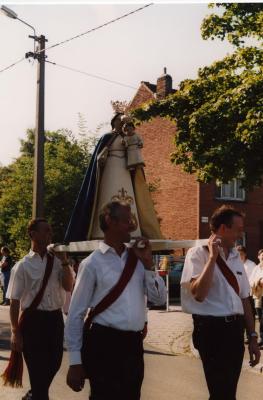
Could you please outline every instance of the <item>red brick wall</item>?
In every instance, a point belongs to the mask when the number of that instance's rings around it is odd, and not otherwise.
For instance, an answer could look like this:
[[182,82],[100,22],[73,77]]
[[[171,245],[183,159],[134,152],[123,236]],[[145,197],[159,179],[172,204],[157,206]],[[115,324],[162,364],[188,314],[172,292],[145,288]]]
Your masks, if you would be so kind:
[[[209,224],[201,221],[202,216],[209,219],[215,209],[223,204],[231,204],[238,209],[246,213],[245,228],[247,236],[247,247],[249,257],[257,262],[257,252],[259,248],[263,248],[263,188],[258,188],[248,194],[245,202],[228,202],[216,199],[215,192],[216,188],[214,184],[201,184],[197,183],[194,176],[182,172],[181,167],[172,165],[170,161],[170,155],[174,147],[172,143],[173,137],[176,131],[176,126],[169,121],[161,118],[157,118],[150,122],[142,124],[137,130],[143,138],[144,142],[143,154],[146,164],[145,170],[147,182],[155,185],[156,189],[152,193],[152,197],[155,203],[155,208],[159,217],[161,218],[161,229],[164,237],[176,240],[203,238],[208,237],[210,233]],[[130,108],[135,108],[139,106],[143,103],[154,99],[154,94],[146,85],[142,83],[130,105]]]
[[198,224],[197,226],[198,212],[197,202],[198,196],[198,185],[195,180],[194,176],[189,175],[181,171],[181,167],[173,165],[170,161],[170,154],[174,148],[172,141],[177,128],[169,121],[161,118],[157,118],[150,122],[145,123],[136,129],[142,137],[144,141],[143,155],[146,165],[145,171],[147,183],[156,184],[156,190],[152,191],[152,196],[158,216],[161,218],[161,229],[164,236],[168,239],[180,240],[187,239],[194,239],[198,237]]

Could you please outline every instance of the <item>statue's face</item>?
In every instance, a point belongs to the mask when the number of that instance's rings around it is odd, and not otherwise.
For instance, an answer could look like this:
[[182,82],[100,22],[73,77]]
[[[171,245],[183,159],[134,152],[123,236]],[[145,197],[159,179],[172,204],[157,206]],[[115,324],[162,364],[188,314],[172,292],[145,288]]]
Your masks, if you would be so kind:
[[123,121],[121,120],[121,116],[118,116],[114,121],[114,129],[117,131],[121,131],[122,125],[123,125]]

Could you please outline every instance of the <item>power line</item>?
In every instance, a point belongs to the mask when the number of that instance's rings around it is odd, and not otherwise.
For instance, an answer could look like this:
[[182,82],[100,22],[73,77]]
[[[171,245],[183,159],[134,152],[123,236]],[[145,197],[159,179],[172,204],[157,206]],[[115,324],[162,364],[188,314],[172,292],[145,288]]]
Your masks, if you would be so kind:
[[[107,22],[101,25],[91,29],[83,33],[79,34],[75,36],[60,42],[50,46],[45,49],[45,51],[49,50],[53,48],[61,45],[83,36],[100,29],[113,23],[120,20],[125,18],[146,8],[152,5],[154,5],[154,3],[149,3],[149,4],[134,10],[121,16]],[[36,52],[38,53],[42,52],[40,51]]]
[[136,87],[129,85],[116,81],[105,78],[100,76],[83,71],[70,67],[59,64],[46,60],[45,59],[46,63],[48,63],[70,71],[75,72],[91,77],[98,79],[121,86],[133,89],[137,89]]
[[[120,20],[125,18],[146,8],[152,5],[154,5],[154,3],[149,3],[144,6],[134,10],[121,16],[107,22],[101,25],[91,29],[85,32],[65,40],[45,48],[45,51],[46,51],[59,46],[66,43],[83,36],[100,29],[113,23]],[[75,70],[75,72],[77,72],[88,75],[92,77],[104,80],[109,82],[128,87],[135,89],[134,87],[120,83],[116,81],[112,81],[98,76],[86,73],[82,71]],[[0,73],[5,71],[13,67],[24,60],[25,59],[24,57],[6,67],[1,70],[0,69]],[[35,53],[35,54],[39,54],[44,51],[44,50],[40,50]],[[70,69],[70,67],[61,66],[61,67]],[[58,64],[54,63],[52,64],[59,66]]]
[[10,65],[6,67],[1,70],[0,69],[0,73],[1,73],[13,67],[19,63],[25,60],[25,57],[24,57],[20,59]]

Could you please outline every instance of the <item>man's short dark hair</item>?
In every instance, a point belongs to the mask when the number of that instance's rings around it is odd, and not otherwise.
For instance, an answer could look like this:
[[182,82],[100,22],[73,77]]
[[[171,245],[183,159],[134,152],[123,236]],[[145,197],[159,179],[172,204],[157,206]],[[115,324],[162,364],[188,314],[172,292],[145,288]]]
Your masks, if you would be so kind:
[[130,204],[125,201],[115,201],[117,200],[109,202],[101,209],[99,216],[99,220],[100,228],[104,233],[107,230],[108,226],[106,220],[106,216],[109,216],[117,220],[119,217],[120,208],[125,207],[130,209]]
[[235,248],[240,252],[244,252],[243,253],[247,254],[247,250],[245,246],[241,245],[239,245]]
[[6,253],[10,254],[10,251],[8,247],[7,246],[3,246],[1,249],[1,251],[5,252]]
[[233,221],[234,216],[244,218],[244,215],[240,212],[235,209],[232,206],[224,205],[217,209],[216,209],[212,216],[210,220],[210,228],[212,232],[216,232],[222,224],[226,225],[229,228],[231,228]]
[[28,225],[27,230],[27,231],[31,239],[31,235],[32,231],[37,231],[38,227],[39,224],[43,222],[47,223],[48,221],[46,219],[42,218],[37,218],[30,220],[30,221]]

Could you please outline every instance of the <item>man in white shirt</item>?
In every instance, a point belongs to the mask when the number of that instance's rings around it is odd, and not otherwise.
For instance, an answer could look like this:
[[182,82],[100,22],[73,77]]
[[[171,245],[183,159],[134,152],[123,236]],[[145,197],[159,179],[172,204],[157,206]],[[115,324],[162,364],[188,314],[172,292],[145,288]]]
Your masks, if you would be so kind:
[[262,349],[263,347],[263,318],[262,307],[263,285],[263,249],[259,249],[258,254],[259,264],[254,269],[250,277],[250,285],[252,289],[252,293],[255,306],[256,314],[257,314],[260,326],[259,325],[260,340],[259,345]]
[[[61,309],[65,300],[65,293],[73,289],[73,275],[65,254],[61,253],[54,257],[53,268],[41,301],[36,310],[27,310],[41,288],[47,263],[47,246],[51,243],[52,231],[51,227],[45,219],[38,218],[31,221],[28,226],[28,231],[31,241],[31,251],[15,265],[12,271],[7,293],[7,298],[11,300],[10,309],[11,331],[11,349],[18,352],[22,351],[29,373],[31,389],[22,399],[48,400],[48,391],[52,381],[61,364],[63,352],[64,323]],[[22,327],[18,324],[20,310],[25,312]]]
[[[148,240],[143,240],[144,248],[133,247],[138,260],[132,277],[119,297],[105,310],[96,316],[89,331],[89,376],[91,391],[90,400],[139,400],[144,371],[143,352],[143,337],[142,332],[145,321],[145,293],[149,300],[157,304],[164,304],[166,299],[166,290],[162,279],[153,270],[153,263],[151,250]],[[94,308],[117,283],[122,273],[126,263],[128,252],[124,243],[130,243],[130,234],[134,229],[134,223],[130,207],[128,203],[114,201],[107,204],[100,213],[100,227],[104,233],[104,241],[99,243],[101,247],[81,262],[71,301],[65,332],[70,364],[67,379],[68,385],[75,391],[80,391],[84,385],[85,373],[81,358],[82,336],[84,320],[88,308]]]
[[[249,283],[254,270],[256,266],[256,265],[253,261],[248,259],[247,255],[247,251],[245,246],[239,245],[236,248],[240,255],[241,260],[243,263],[245,270],[246,274],[248,278]],[[250,290],[250,295],[249,297],[253,313],[255,319],[256,312],[254,300],[251,294],[252,293]],[[249,339],[248,337],[245,343],[247,344],[249,343]]]
[[203,365],[204,371],[211,400],[235,400],[237,384],[241,370],[244,353],[244,324],[249,337],[250,366],[256,365],[260,358],[260,352],[257,342],[254,320],[249,299],[250,288],[243,264],[235,247],[236,240],[242,236],[244,223],[242,213],[228,206],[222,206],[214,212],[210,221],[211,235],[208,242],[208,248],[202,247],[196,247],[189,250],[187,254],[181,281],[181,299],[183,311],[193,314],[194,329],[193,334],[193,342],[195,347],[199,352]]
[[247,251],[245,246],[240,245],[236,247],[240,255],[240,257],[244,265],[245,270],[249,281],[252,273],[256,266],[256,265],[252,260],[248,259],[247,255]]

